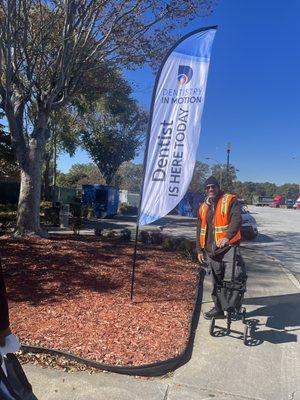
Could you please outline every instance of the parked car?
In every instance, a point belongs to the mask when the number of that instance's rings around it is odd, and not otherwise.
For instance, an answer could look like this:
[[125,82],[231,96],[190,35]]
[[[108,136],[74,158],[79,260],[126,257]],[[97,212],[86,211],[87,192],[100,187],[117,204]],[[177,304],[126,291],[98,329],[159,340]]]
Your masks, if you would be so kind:
[[257,224],[255,219],[249,212],[246,206],[241,206],[242,224],[241,229],[241,233],[242,239],[250,240],[255,238],[258,234]]
[[289,198],[287,199],[286,200],[286,206],[288,209],[292,209],[294,204],[294,200]]
[[300,209],[300,196],[296,201],[294,205],[293,206],[294,209]]

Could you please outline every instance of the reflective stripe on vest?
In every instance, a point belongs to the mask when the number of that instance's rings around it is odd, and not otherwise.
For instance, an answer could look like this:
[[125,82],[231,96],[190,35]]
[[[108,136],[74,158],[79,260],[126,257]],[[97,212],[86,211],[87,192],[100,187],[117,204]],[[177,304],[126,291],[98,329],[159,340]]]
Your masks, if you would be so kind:
[[[218,201],[216,207],[214,219],[214,226],[215,242],[225,237],[226,237],[226,232],[228,228],[230,215],[229,213],[231,202],[237,200],[237,195],[228,194],[224,194]],[[201,225],[199,243],[200,241],[200,246],[203,250],[205,248],[205,244],[207,228],[207,214],[209,207],[206,203],[202,203],[199,208],[199,215],[201,219]],[[237,242],[242,238],[239,230],[236,235],[232,239],[228,240],[231,245]]]

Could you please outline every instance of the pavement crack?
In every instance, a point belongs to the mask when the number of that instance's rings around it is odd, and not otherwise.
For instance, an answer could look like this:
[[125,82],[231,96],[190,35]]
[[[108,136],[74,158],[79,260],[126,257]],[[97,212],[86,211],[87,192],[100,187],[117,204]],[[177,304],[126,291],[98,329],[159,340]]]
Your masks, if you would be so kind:
[[[265,398],[259,397],[255,397],[244,395],[239,394],[237,393],[233,393],[226,391],[224,391],[217,389],[205,387],[201,387],[193,385],[188,385],[180,383],[180,386],[188,388],[192,388],[196,389],[200,391],[207,392],[211,392],[216,395],[223,395],[227,396],[236,397],[237,400],[268,400]],[[293,399],[288,399],[291,400],[295,400]]]
[[163,400],[167,400],[168,399],[168,395],[170,387],[170,385],[167,385],[166,391],[164,395]]
[[300,391],[300,389],[298,389],[291,393],[290,397],[289,395],[289,400],[294,400],[295,396],[296,393]]

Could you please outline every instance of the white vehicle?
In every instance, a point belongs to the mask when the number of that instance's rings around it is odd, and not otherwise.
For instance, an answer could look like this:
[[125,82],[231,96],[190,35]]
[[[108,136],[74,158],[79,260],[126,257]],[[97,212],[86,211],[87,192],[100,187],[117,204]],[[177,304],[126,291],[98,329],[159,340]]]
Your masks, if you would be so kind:
[[246,206],[241,206],[242,224],[241,229],[241,233],[242,239],[247,239],[245,240],[253,239],[258,235],[258,231],[257,224],[255,219],[249,212]]
[[294,205],[293,206],[294,209],[300,209],[300,196],[296,201]]

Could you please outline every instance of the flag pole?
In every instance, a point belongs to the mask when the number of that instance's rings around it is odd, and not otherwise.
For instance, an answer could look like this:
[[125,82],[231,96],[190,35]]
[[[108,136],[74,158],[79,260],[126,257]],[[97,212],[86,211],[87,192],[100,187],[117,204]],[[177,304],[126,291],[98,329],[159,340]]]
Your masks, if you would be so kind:
[[134,290],[135,271],[136,261],[137,249],[137,245],[138,237],[139,225],[137,221],[136,226],[136,231],[135,242],[133,258],[132,266],[131,289],[130,299],[133,300]]
[[143,177],[142,179],[140,196],[136,226],[136,233],[134,250],[132,263],[131,286],[131,292],[130,297],[133,301],[134,292],[135,272],[136,266],[137,250],[140,214],[144,189],[147,159],[152,125],[154,106],[156,96],[156,92],[158,85],[160,76],[164,66],[168,58],[175,48],[182,42],[191,36],[199,32],[205,31],[211,29],[216,29],[218,26],[210,26],[208,27],[200,28],[188,33],[178,40],[169,50],[164,57],[156,76],[154,87],[152,93],[151,105],[149,119],[144,157],[143,164]]

